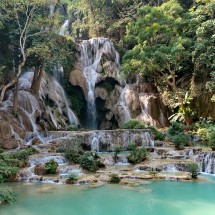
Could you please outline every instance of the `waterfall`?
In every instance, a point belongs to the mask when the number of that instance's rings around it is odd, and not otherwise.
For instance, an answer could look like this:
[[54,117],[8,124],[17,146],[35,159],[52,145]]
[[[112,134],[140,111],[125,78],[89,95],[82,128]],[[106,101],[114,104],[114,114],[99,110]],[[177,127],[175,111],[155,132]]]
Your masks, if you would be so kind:
[[129,121],[130,119],[131,121],[131,117],[130,113],[129,108],[126,103],[125,99],[125,95],[127,91],[128,89],[129,91],[129,86],[127,83],[126,85],[122,91],[120,95],[119,103],[118,103],[123,109],[124,120],[123,120],[124,122],[122,123],[125,123]]
[[59,35],[64,36],[67,34],[69,25],[69,19],[65,21],[60,30]]
[[84,41],[80,44],[81,58],[81,62],[83,70],[83,73],[87,82],[88,88],[87,99],[87,119],[88,125],[86,126],[93,129],[97,129],[98,125],[97,124],[97,114],[95,100],[95,95],[94,91],[95,89],[95,85],[99,76],[100,76],[99,71],[101,67],[101,59],[103,54],[109,56],[109,55],[113,58],[115,63],[119,66],[119,56],[115,49],[113,44],[109,39],[103,38],[95,38],[88,40]]
[[146,93],[141,93],[140,95],[139,93],[139,98],[141,109],[141,118],[140,116],[141,121],[145,123],[146,124],[153,126],[155,124],[152,118],[149,113],[149,108],[148,106],[150,97],[152,96],[150,95],[149,95]]
[[139,129],[140,130],[118,130],[110,131],[112,130],[94,131],[90,132],[87,142],[89,142],[91,146],[91,150],[98,151],[98,152],[105,151],[114,151],[115,146],[122,146],[124,150],[127,150],[129,144],[135,143],[135,144],[139,146],[150,147],[154,147],[154,141],[148,131]]
[[65,107],[65,112],[68,118],[70,124],[73,124],[78,125],[79,123],[77,118],[72,110],[70,109],[68,101],[64,90],[58,81],[54,78],[52,80],[52,86],[54,89],[54,94],[56,98],[55,103],[57,104],[60,114],[64,113],[63,112],[62,107],[66,106]]

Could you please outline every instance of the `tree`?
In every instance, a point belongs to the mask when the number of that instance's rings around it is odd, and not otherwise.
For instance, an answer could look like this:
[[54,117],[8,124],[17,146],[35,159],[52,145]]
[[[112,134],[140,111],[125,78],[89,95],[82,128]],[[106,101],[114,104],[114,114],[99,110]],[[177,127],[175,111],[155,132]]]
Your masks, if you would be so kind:
[[[215,5],[214,1],[206,1],[206,4],[201,4],[197,7],[192,9],[192,19],[191,21],[193,30],[195,33],[195,42],[194,49],[192,53],[192,56],[195,70],[196,76],[201,78],[201,82],[203,81],[207,82],[208,81],[207,85],[208,89],[213,90],[211,91],[215,92],[215,40]],[[209,75],[211,76],[209,79]]]
[[[28,39],[42,33],[41,28],[37,29],[34,27],[36,26],[38,27],[38,18],[37,14],[41,12],[39,9],[45,5],[46,1],[44,0],[16,0],[10,1],[2,0],[5,7],[4,10],[6,14],[6,18],[10,21],[14,23],[17,28],[15,39],[15,45],[17,45],[18,51],[16,49],[16,53],[19,59],[16,66],[14,65],[16,73],[14,78],[10,82],[3,86],[1,90],[0,103],[3,101],[6,90],[16,84],[16,88],[14,94],[14,99],[13,106],[14,112],[17,112],[18,89],[18,80],[24,66],[26,62],[26,44],[28,41]],[[41,16],[39,16],[39,20],[41,20]]]
[[124,42],[130,44],[127,46],[133,47],[131,50],[127,51],[123,58],[123,63],[122,70],[124,74],[131,77],[137,73],[149,79],[154,79],[155,83],[161,82],[159,83],[172,90],[176,96],[179,104],[185,114],[186,123],[190,125],[191,121],[183,102],[183,95],[179,87],[180,77],[182,77],[184,72],[183,69],[183,65],[189,64],[191,60],[191,53],[190,49],[191,45],[191,40],[187,37],[186,32],[188,26],[184,18],[184,10],[176,0],[171,0],[157,7],[145,6],[138,11],[138,16],[137,20],[128,24],[127,29],[127,33],[124,39]]

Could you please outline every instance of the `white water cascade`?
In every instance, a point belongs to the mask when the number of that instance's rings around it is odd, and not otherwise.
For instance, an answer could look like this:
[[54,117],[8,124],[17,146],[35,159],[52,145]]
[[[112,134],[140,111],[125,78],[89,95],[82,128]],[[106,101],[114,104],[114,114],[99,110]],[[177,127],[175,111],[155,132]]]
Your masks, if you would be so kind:
[[119,56],[115,49],[113,44],[109,39],[103,38],[95,38],[88,40],[84,41],[80,44],[81,56],[81,62],[83,70],[83,73],[87,82],[88,87],[87,100],[87,119],[88,125],[86,126],[92,129],[97,129],[97,114],[95,100],[95,93],[94,93],[97,80],[99,76],[99,69],[101,68],[100,63],[101,65],[101,59],[103,54],[113,56],[114,59],[116,64],[119,65]]
[[129,108],[126,103],[125,98],[126,93],[129,89],[129,85],[127,83],[126,85],[123,89],[120,95],[120,98],[118,104],[120,106],[123,108],[123,116],[124,114],[123,124],[129,121],[130,119],[131,121],[131,117],[130,113]]
[[60,30],[59,35],[64,36],[67,34],[69,25],[69,20],[66,20],[63,25],[62,25]]
[[149,110],[148,106],[151,95],[149,95],[146,93],[141,93],[140,95],[139,93],[139,98],[141,109],[141,114],[140,118],[142,122],[144,122],[146,124],[153,126],[155,123],[152,118],[150,114],[149,115]]
[[[77,118],[72,110],[70,109],[69,104],[64,91],[62,87],[58,81],[54,78],[53,77],[52,86],[54,90],[54,93],[56,97],[55,103],[56,103],[61,114],[63,113],[63,109],[62,108],[65,104],[65,111],[67,116],[69,120],[69,123],[72,124],[78,125],[79,123]],[[56,124],[56,122],[52,122],[55,124]]]

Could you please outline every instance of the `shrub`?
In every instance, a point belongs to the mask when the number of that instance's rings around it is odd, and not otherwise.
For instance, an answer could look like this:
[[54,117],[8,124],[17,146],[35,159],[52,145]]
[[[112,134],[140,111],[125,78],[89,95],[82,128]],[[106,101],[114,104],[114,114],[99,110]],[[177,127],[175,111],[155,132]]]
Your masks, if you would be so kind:
[[203,142],[208,142],[210,137],[210,132],[212,131],[208,128],[199,128],[197,131],[197,133],[200,137]]
[[215,151],[215,131],[211,131],[209,135],[209,144],[213,151]]
[[123,150],[122,146],[115,146],[114,151],[114,160],[116,164],[117,159],[117,155]]
[[122,127],[124,129],[134,129],[135,127],[136,126],[140,124],[141,123],[137,120],[132,119],[132,120],[129,121],[125,123]]
[[135,124],[134,129],[145,129],[146,128],[145,125],[144,125],[140,123],[136,125]]
[[5,165],[1,163],[0,168],[0,174],[2,179],[1,180],[3,183],[6,180],[12,181],[11,180],[15,179],[17,172],[18,174],[19,168],[17,167],[11,167],[6,165],[4,166]]
[[1,147],[0,150],[0,154],[4,152],[4,151]]
[[2,187],[0,190],[0,205],[3,204],[13,204],[16,200],[16,194],[13,192],[12,192],[10,188],[6,187]]
[[170,136],[174,136],[179,134],[182,133],[183,133],[185,126],[182,124],[175,122],[173,123],[172,123],[170,127],[168,129],[168,131],[167,131]]
[[1,173],[0,175],[0,183],[3,183],[4,181],[3,175]]
[[111,176],[110,183],[120,183],[121,180],[117,174],[112,174]]
[[34,153],[35,153],[36,150],[32,148],[28,148],[28,149],[18,152],[14,154],[7,154],[1,153],[0,156],[0,180],[1,182],[8,181],[12,181],[15,179],[16,175],[19,170],[19,167],[24,167],[27,163],[28,156]]
[[128,150],[131,151],[137,148],[137,145],[136,144],[132,142],[132,143],[128,145]]
[[91,152],[89,152],[85,153],[85,154],[81,156],[80,160],[80,164],[82,168],[90,172],[96,172],[99,168],[100,166],[101,168],[102,164],[101,162],[97,160],[96,155]]
[[65,153],[66,151],[67,150],[63,147],[60,147],[56,149],[56,153]]
[[29,155],[31,155],[37,152],[34,148],[28,148],[28,149],[15,153],[13,157],[19,160],[27,161],[26,160],[28,159]]
[[137,148],[137,147],[133,149],[130,153],[128,157],[128,161],[133,164],[136,164],[141,162],[145,160],[147,156],[147,152],[146,148],[142,147],[143,148]]
[[188,167],[190,174],[191,172],[192,178],[196,179],[198,176],[199,175],[198,170],[198,164],[193,162],[192,162],[188,164]]
[[73,184],[77,181],[78,177],[78,175],[74,173],[70,173],[72,174],[69,174],[67,181],[66,179],[66,184]]
[[154,134],[154,139],[157,140],[163,141],[165,139],[165,135],[161,132],[157,130]]
[[84,153],[81,147],[81,141],[76,139],[72,142],[68,143],[65,149],[65,156],[69,161],[74,163],[76,164],[80,163],[80,159],[81,157]]
[[54,159],[50,160],[49,162],[45,163],[45,166],[46,174],[56,174],[57,166],[58,168],[58,164],[55,160],[54,162]]
[[190,143],[190,139],[189,135],[188,135],[184,133],[181,133],[177,135],[171,137],[172,142],[175,144],[176,149],[180,149],[179,150],[183,149],[184,146],[189,144]]
[[70,125],[67,127],[67,131],[77,131],[78,129],[79,128],[75,125]]
[[165,135],[161,132],[159,131],[154,127],[148,127],[151,129],[155,140],[158,140],[163,141],[165,139]]

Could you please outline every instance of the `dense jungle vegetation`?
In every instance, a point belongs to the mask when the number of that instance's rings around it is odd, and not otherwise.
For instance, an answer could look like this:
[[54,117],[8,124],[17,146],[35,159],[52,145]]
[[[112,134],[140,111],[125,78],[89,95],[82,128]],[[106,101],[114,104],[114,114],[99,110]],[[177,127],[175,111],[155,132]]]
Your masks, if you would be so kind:
[[[23,68],[35,66],[35,75],[31,91],[37,96],[43,71],[49,72],[51,68],[56,68],[62,65],[69,71],[75,58],[75,42],[94,37],[106,37],[112,39],[121,55],[121,75],[130,82],[138,75],[146,82],[154,82],[163,94],[163,99],[170,108],[179,111],[174,117],[178,119],[183,118],[187,124],[193,123],[191,115],[194,114],[189,105],[192,97],[200,94],[202,89],[209,94],[214,101],[215,79],[215,21],[214,17],[215,11],[215,3],[211,0],[88,0],[41,0],[37,1],[31,0],[14,0],[10,1],[0,0],[0,89],[1,93],[0,102],[4,100],[5,92],[16,84]],[[58,35],[62,25],[67,18],[70,24],[65,35]],[[14,112],[17,112],[17,97],[14,95]]]

